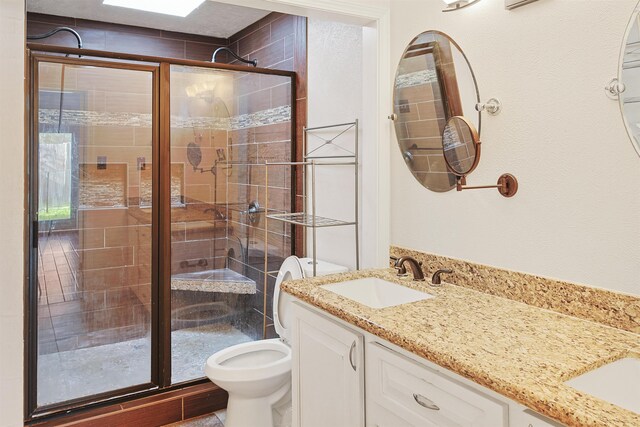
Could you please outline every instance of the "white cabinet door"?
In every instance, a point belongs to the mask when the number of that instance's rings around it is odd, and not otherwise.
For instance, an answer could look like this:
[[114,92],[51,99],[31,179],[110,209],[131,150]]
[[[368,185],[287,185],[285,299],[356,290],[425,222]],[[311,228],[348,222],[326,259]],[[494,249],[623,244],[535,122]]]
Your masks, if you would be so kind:
[[366,401],[366,423],[367,427],[415,427],[405,420],[399,417],[394,413],[373,401]]
[[364,427],[364,367],[363,336],[294,302],[293,306],[292,349],[292,373],[293,411],[294,425],[300,427]]

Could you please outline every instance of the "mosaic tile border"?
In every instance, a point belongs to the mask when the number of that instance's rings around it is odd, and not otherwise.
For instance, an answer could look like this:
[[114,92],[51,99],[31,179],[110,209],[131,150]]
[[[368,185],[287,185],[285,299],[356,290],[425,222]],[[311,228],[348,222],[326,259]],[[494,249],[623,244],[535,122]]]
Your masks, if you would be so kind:
[[[208,128],[216,130],[237,130],[287,122],[291,122],[291,106],[280,106],[250,114],[246,114],[225,118],[198,117],[186,118],[175,116],[171,116],[171,128]],[[152,124],[152,115],[145,113],[129,113],[63,110],[62,121],[65,125],[86,126],[125,126],[150,128]],[[39,114],[39,120],[41,124],[58,125],[59,111],[55,109],[40,109]]]
[[405,88],[424,84],[428,84],[433,83],[438,81],[437,74],[435,70],[430,69],[428,70],[423,70],[400,75],[396,77],[395,88]]
[[560,313],[596,322],[616,328],[640,334],[640,297],[623,294],[599,288],[556,280],[480,264],[391,245],[390,256],[411,256],[422,262],[426,274],[430,275],[438,269],[449,268],[454,270],[453,274],[443,275],[444,281],[493,295],[521,302]]

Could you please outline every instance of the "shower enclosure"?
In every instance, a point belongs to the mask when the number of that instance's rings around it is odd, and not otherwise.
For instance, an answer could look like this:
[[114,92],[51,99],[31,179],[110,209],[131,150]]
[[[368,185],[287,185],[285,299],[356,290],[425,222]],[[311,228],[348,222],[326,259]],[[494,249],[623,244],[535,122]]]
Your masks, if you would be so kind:
[[[265,227],[265,205],[271,212],[290,212],[294,202],[294,171],[283,166],[266,189],[264,162],[292,161],[295,153],[294,110],[295,76],[292,72],[35,45],[30,46],[29,218],[30,232],[28,298],[29,309],[28,362],[28,416],[56,412],[117,397],[202,380],[205,359],[216,351],[235,344],[274,336],[270,309],[275,274],[283,258],[293,253],[294,228],[285,224]],[[265,250],[270,264],[265,266]]]

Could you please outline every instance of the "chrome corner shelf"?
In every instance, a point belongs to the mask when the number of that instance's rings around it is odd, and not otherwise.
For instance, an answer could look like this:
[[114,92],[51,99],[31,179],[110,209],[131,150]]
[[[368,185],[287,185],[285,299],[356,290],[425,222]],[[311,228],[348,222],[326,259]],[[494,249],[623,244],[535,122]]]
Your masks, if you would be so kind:
[[[359,167],[358,137],[359,125],[357,119],[352,122],[309,128],[305,127],[303,134],[303,162],[265,162],[265,200],[268,200],[269,178],[269,166],[301,166],[303,175],[303,212],[282,213],[265,215],[265,221],[272,220],[279,221],[311,229],[312,245],[313,272],[316,276],[317,254],[317,229],[322,228],[342,226],[354,226],[356,270],[360,268],[359,215]],[[351,166],[354,170],[354,221],[323,217],[316,214],[316,170],[317,166]],[[337,133],[331,138],[327,139],[314,135],[324,142],[308,152],[308,136],[320,130],[329,131],[334,129]],[[352,149],[341,146],[336,140],[341,136],[349,131],[353,131],[353,138],[344,138],[352,141]],[[321,154],[329,147],[339,150],[340,154]],[[267,253],[265,249],[265,270],[267,265]],[[310,198],[306,195],[309,186]],[[267,236],[265,236],[265,248],[267,244]],[[311,180],[307,179],[310,172]],[[266,222],[264,227],[268,230]],[[310,209],[307,205],[310,201]]]

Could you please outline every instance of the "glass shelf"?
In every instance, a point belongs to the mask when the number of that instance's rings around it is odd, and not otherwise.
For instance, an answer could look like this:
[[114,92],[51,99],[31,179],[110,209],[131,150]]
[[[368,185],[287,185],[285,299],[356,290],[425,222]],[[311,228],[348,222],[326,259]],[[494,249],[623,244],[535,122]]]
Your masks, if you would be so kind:
[[307,227],[314,227],[318,228],[351,225],[355,225],[355,222],[351,222],[318,216],[315,216],[315,226],[314,223],[314,219],[313,215],[302,213],[288,213],[284,214],[279,214],[267,215],[267,218]]

